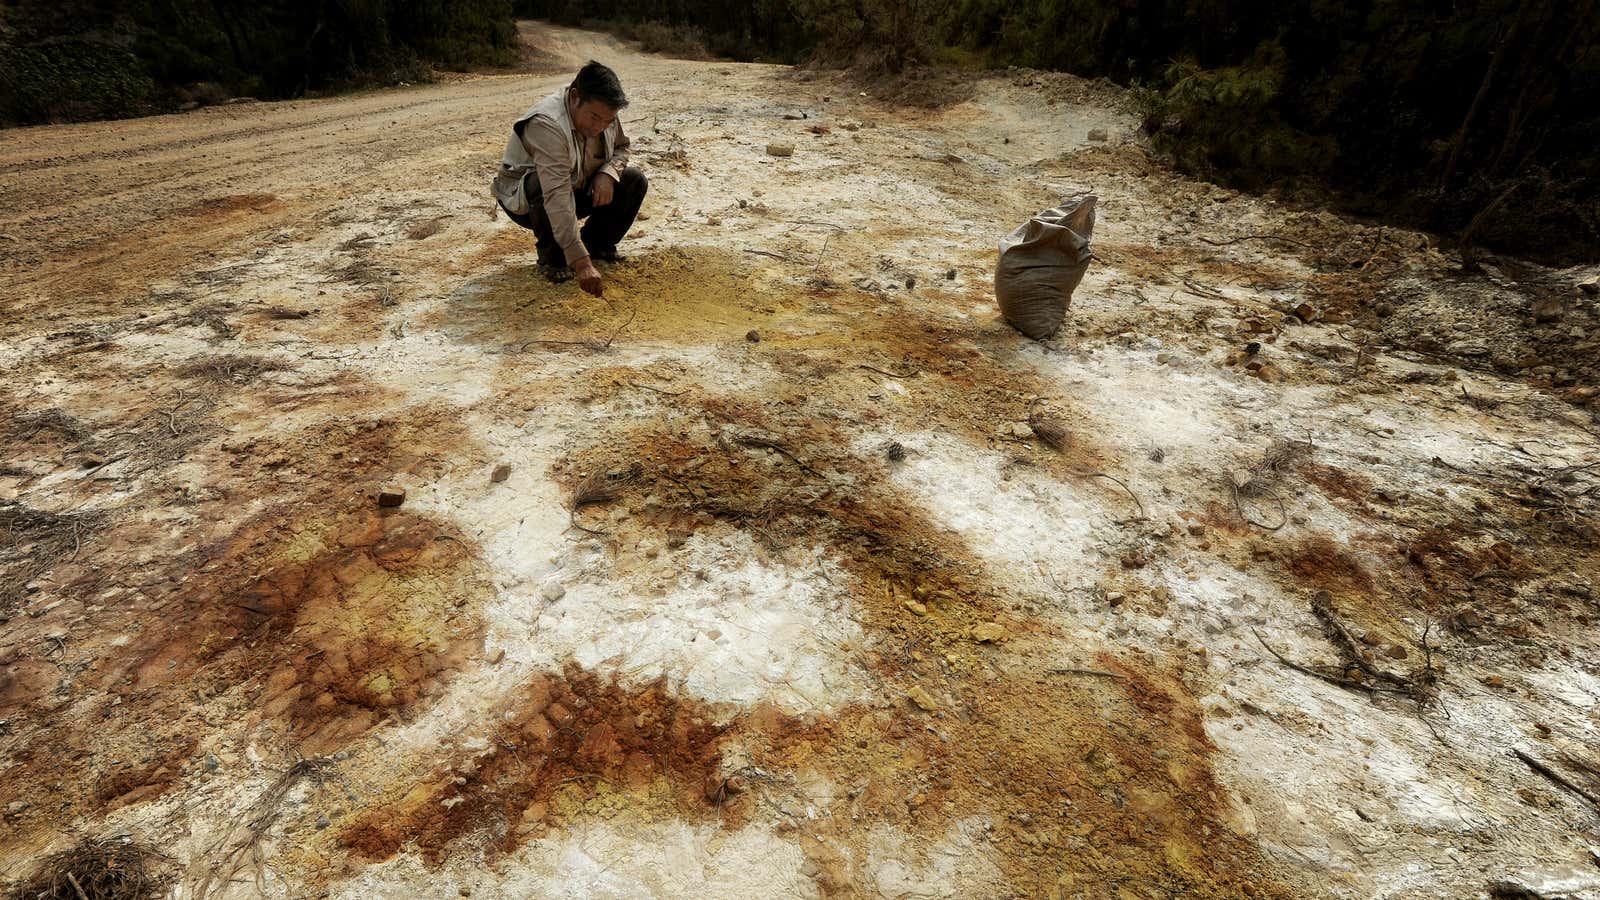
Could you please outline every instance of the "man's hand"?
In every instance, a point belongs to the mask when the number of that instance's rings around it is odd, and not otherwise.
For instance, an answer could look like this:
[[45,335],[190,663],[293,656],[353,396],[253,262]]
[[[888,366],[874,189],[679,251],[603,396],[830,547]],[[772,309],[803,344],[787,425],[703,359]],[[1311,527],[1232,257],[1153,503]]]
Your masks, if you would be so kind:
[[578,276],[580,286],[582,290],[594,296],[599,297],[603,296],[603,285],[601,276],[590,257],[586,256],[573,264],[573,268]]
[[611,202],[616,182],[608,173],[599,172],[591,179],[591,194],[593,206],[597,207],[606,206]]

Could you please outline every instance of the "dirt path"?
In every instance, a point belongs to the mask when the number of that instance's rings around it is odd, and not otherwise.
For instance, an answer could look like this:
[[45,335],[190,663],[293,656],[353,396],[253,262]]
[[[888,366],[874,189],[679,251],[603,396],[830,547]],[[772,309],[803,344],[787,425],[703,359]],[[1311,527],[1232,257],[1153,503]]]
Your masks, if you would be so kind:
[[[1516,750],[1596,794],[1599,454],[1582,353],[1598,321],[1592,295],[1573,293],[1557,323],[1525,311],[1533,291],[1571,291],[1575,272],[1459,279],[1423,236],[1296,212],[1173,175],[1150,160],[1116,91],[1026,71],[971,82],[965,98],[935,110],[890,106],[831,74],[643,57],[602,36],[526,24],[542,74],[507,75],[317,101],[224,106],[177,116],[0,132],[0,409],[0,877],[20,879],[77,838],[125,834],[167,854],[174,897],[314,896],[1461,897],[1504,883],[1575,896],[1600,893],[1600,810],[1514,756]],[[536,278],[528,235],[493,212],[487,186],[507,122],[592,56],[616,66],[634,102],[624,114],[652,191],[602,303]],[[1089,189],[1100,196],[1097,254],[1066,333],[1048,346],[1024,340],[995,316],[990,283],[995,241],[1032,212]],[[1507,381],[1492,360],[1553,342],[1577,349]],[[381,484],[407,489],[399,509],[376,507]],[[1058,450],[1033,431],[1048,419],[1069,436]]]

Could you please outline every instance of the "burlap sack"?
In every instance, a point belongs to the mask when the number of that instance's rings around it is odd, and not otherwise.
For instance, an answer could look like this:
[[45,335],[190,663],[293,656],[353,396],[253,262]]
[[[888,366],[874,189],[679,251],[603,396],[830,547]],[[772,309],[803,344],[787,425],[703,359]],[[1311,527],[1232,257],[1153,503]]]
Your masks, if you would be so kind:
[[995,291],[1003,316],[1024,335],[1039,340],[1048,339],[1060,329],[1070,304],[1072,294],[1084,275],[1091,257],[1090,243],[1095,215],[1096,196],[1086,195],[1037,214],[1002,240],[995,278]]

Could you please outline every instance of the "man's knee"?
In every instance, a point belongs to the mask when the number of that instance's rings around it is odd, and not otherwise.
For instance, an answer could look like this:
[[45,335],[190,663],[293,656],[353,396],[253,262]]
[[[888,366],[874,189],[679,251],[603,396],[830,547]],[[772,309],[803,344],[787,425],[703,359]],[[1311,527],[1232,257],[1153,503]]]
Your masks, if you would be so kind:
[[646,194],[648,187],[648,179],[640,169],[630,166],[623,170],[620,181],[619,186],[626,194],[637,194],[640,198]]

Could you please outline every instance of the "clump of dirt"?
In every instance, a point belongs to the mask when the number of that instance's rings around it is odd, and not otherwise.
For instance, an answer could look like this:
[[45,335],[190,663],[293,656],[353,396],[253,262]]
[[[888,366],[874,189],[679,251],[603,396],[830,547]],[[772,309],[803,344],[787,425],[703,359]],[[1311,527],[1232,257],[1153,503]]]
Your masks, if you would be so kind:
[[1304,460],[1295,469],[1296,473],[1323,492],[1327,496],[1351,511],[1369,517],[1374,513],[1368,503],[1373,487],[1370,479],[1334,466]]
[[355,510],[302,518],[291,506],[261,517],[230,538],[187,559],[188,578],[152,584],[142,617],[84,641],[117,639],[97,653],[61,642],[79,660],[23,658],[8,666],[0,719],[17,711],[18,702],[38,713],[29,739],[15,750],[0,805],[23,801],[9,838],[26,839],[32,826],[153,799],[194,771],[196,704],[217,703],[256,739],[306,753],[329,752],[350,743],[386,716],[401,716],[440,692],[443,680],[480,647],[482,626],[475,611],[488,589],[470,545],[449,526],[404,510],[384,515],[366,502]]
[[[697,405],[704,421],[687,433],[671,426],[625,432],[560,464],[554,474],[569,481],[575,496],[587,484],[592,497],[574,507],[574,523],[604,537],[589,507],[597,507],[612,519],[624,519],[630,535],[646,529],[661,543],[677,547],[699,530],[716,524],[750,532],[760,544],[777,552],[794,545],[828,547],[860,582],[864,613],[881,626],[902,629],[952,650],[971,627],[996,615],[996,593],[978,576],[982,565],[887,485],[885,464],[860,460],[841,451],[847,444],[830,422],[780,414],[772,417],[759,405],[723,398],[702,398]],[[619,569],[657,564],[627,551],[638,541],[617,540]],[[598,500],[592,496],[597,472],[613,483]]]
[[[129,679],[128,690],[139,691],[188,680],[216,664],[240,678],[267,672],[258,701],[263,720],[287,719],[293,744],[305,753],[326,753],[367,730],[389,710],[401,710],[440,691],[439,675],[458,667],[480,642],[480,624],[462,611],[478,592],[470,550],[450,527],[429,518],[405,512],[387,515],[368,507],[325,524],[301,523],[285,536],[274,533],[283,525],[275,521],[247,528],[218,555],[240,565],[241,583],[224,590],[228,605],[200,607],[200,619],[186,618],[181,629],[148,628],[118,667],[107,672],[106,686],[117,690],[120,678]],[[204,598],[179,594],[175,602],[195,608]],[[239,647],[249,659],[234,659]]]
[[1292,549],[1287,552],[1286,567],[1293,576],[1321,589],[1327,589],[1340,593],[1371,593],[1374,588],[1374,582],[1357,559],[1325,536],[1315,535],[1302,540]]
[[252,193],[207,198],[173,210],[170,215],[177,217],[186,217],[211,219],[229,216],[245,211],[264,212],[272,210],[281,205],[277,196],[267,193]]
[[[509,852],[524,840],[583,815],[609,815],[624,807],[695,819],[716,814],[726,793],[717,777],[722,742],[734,726],[719,722],[716,710],[669,693],[664,680],[632,689],[571,666],[561,679],[536,674],[525,690],[512,696],[503,709],[488,712],[496,723],[494,742],[482,752],[411,787],[403,797],[368,811],[341,833],[341,843],[366,860],[384,860],[409,844],[431,865],[438,865],[461,839],[475,837],[498,852]],[[794,724],[779,714],[754,713],[765,722]]]
[[1492,279],[1462,279],[1445,290],[1416,278],[1392,282],[1373,298],[1373,308],[1382,311],[1374,325],[1392,346],[1418,351],[1468,369],[1515,375],[1581,404],[1595,404],[1600,383],[1600,301],[1558,278],[1539,276],[1519,281],[1505,275]]
[[[944,679],[928,666],[922,700],[884,707],[850,706],[831,716],[792,717],[762,706],[732,715],[673,695],[662,681],[630,688],[571,667],[559,678],[539,676],[490,715],[492,741],[365,812],[338,834],[339,842],[363,860],[379,861],[411,849],[432,867],[461,852],[464,841],[498,855],[580,818],[674,817],[738,827],[754,812],[777,812],[779,831],[800,830],[819,885],[828,896],[867,890],[870,878],[855,853],[871,830],[887,823],[937,841],[957,822],[980,814],[994,823],[987,835],[1006,879],[1028,895],[1067,895],[1105,885],[1161,884],[1188,897],[1284,896],[1286,891],[1263,878],[1260,857],[1238,829],[1208,761],[1212,752],[1197,707],[1179,683],[1131,664],[1101,657],[1096,670],[1067,670],[1035,676],[991,675],[978,684],[963,678]],[[813,774],[840,786],[821,798],[807,792]]]
[[631,341],[694,337],[698,340],[740,340],[752,328],[762,329],[796,309],[796,294],[771,287],[735,254],[706,251],[666,250],[613,266],[606,270],[606,297],[599,299],[547,282],[530,262],[467,282],[436,315],[419,323],[462,342],[507,351],[583,348],[619,340]]

